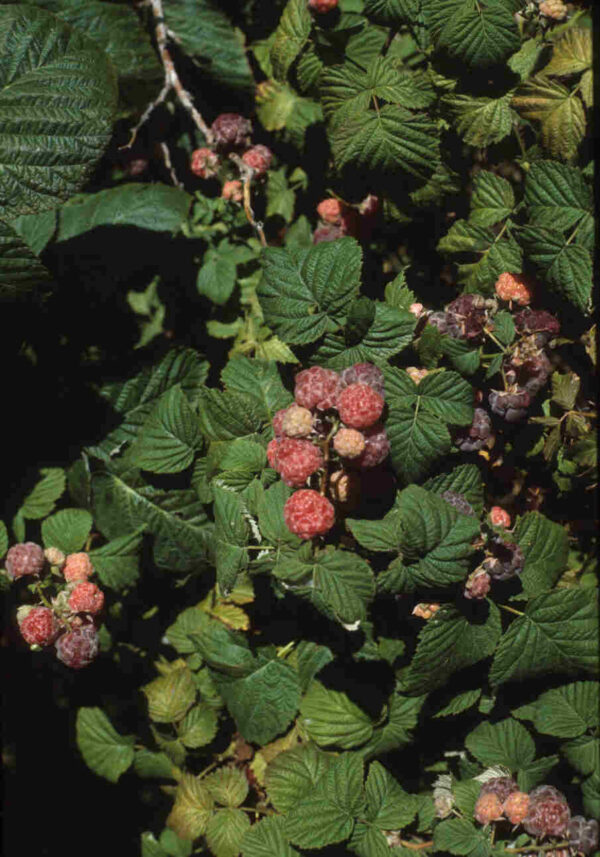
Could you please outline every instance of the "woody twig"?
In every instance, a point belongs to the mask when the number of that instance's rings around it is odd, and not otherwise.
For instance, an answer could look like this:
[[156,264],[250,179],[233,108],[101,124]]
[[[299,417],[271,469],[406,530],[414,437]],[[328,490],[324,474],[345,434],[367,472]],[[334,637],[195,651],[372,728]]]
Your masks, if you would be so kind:
[[251,203],[251,185],[254,172],[253,168],[248,166],[237,154],[232,153],[229,157],[238,167],[243,188],[243,204],[245,213],[248,221],[252,226],[256,233],[263,247],[268,247],[262,223],[257,221],[254,214]]

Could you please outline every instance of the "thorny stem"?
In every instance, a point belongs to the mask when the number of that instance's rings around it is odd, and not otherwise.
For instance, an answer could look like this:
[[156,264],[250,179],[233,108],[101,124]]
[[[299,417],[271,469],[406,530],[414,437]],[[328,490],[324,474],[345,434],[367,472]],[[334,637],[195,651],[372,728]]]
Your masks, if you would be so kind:
[[247,220],[251,224],[259,239],[262,247],[268,247],[262,223],[256,221],[251,203],[251,182],[255,171],[250,167],[236,154],[231,154],[230,158],[238,167],[243,186],[243,205]]
[[154,101],[149,104],[132,130],[128,143],[119,148],[128,149],[133,146],[139,130],[148,119],[156,107],[165,101],[169,93],[173,91],[181,104],[190,115],[196,126],[202,133],[210,146],[215,140],[212,132],[193,103],[192,97],[188,91],[183,87],[167,45],[169,40],[173,36],[166,26],[165,21],[162,0],[149,0],[148,4],[151,8],[154,19],[157,49],[165,72],[165,81],[159,94]]

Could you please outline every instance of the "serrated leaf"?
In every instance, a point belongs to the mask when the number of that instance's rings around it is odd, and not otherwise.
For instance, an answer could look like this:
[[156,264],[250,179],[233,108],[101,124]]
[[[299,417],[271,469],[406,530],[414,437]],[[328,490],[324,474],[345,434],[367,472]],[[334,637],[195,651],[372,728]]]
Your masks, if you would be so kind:
[[486,831],[480,828],[476,828],[473,822],[465,818],[454,818],[441,821],[435,828],[434,835],[434,845],[436,849],[456,855],[471,855],[471,857],[488,857],[493,851]]
[[520,577],[525,592],[530,596],[551,588],[566,569],[569,549],[567,532],[564,527],[551,521],[538,512],[529,512],[518,520],[514,533],[515,540],[523,552],[525,559],[524,569]]
[[297,548],[301,542],[300,538],[289,531],[285,523],[283,515],[283,508],[292,491],[282,481],[278,481],[267,489],[258,501],[257,512],[260,531],[269,544],[277,548],[286,544]]
[[174,385],[162,395],[147,417],[130,451],[131,462],[136,466],[154,473],[177,473],[190,466],[201,441],[197,418],[190,406],[186,397],[179,385]]
[[9,6],[0,9],[0,123],[3,128],[3,144],[0,153],[0,203],[5,215],[13,217],[52,208],[78,190],[87,178],[109,142],[117,99],[116,79],[106,56],[81,32],[68,26],[47,11],[29,6]]
[[3,558],[7,551],[9,546],[9,542],[8,531],[6,526],[3,521],[0,521],[0,559]]
[[583,72],[592,66],[593,53],[592,40],[592,30],[582,27],[572,27],[565,31],[562,36],[554,41],[552,56],[549,63],[542,69],[545,75],[567,76]]
[[458,281],[465,286],[464,292],[471,293],[492,294],[495,283],[500,274],[506,272],[519,273],[522,269],[522,250],[509,232],[502,234],[460,219],[454,223],[448,232],[438,243],[437,249],[441,252],[449,254],[460,253],[473,253],[479,255],[479,261],[458,265]]
[[251,829],[247,831],[242,842],[242,857],[292,857],[298,857],[298,852],[290,845],[284,832],[284,819],[280,816],[265,817],[256,824],[252,825]]
[[182,720],[193,703],[196,695],[196,689],[191,672],[187,666],[182,666],[154,680],[142,688],[148,702],[148,711],[150,719],[158,723],[172,723]]
[[346,519],[346,526],[360,545],[370,551],[379,552],[385,552],[398,551],[400,540],[400,524],[398,510],[391,510],[382,520],[354,519]]
[[510,680],[517,680],[546,673],[566,673],[570,675],[579,671],[595,673],[598,669],[597,632],[597,604],[590,598],[585,589],[563,589],[542,594],[530,600],[523,615],[515,620],[503,636],[498,646],[490,672],[491,685],[496,687]]
[[547,782],[548,774],[559,761],[559,757],[556,755],[546,757],[542,757],[525,765],[518,771],[517,780],[520,791],[528,792],[541,783]]
[[377,23],[386,24],[395,24],[415,21],[418,15],[419,9],[418,0],[365,0],[364,9],[364,13],[369,17],[373,18]]
[[222,392],[216,389],[206,387],[201,393],[198,414],[200,430],[207,440],[232,440],[236,438],[251,438],[262,429],[265,420],[262,404],[248,395],[229,390]]
[[0,301],[13,301],[19,298],[29,296],[35,289],[44,289],[52,284],[52,278],[49,272],[13,227],[15,225],[0,221]]
[[373,728],[370,718],[343,693],[325,688],[319,681],[313,680],[300,705],[300,712],[303,719],[303,724],[311,738],[321,746],[336,746],[348,749],[362,745],[372,736]]
[[541,270],[548,285],[584,313],[589,312],[592,287],[592,262],[590,253],[580,245],[568,243],[561,235],[546,228],[526,226],[519,230],[519,236],[531,261]]
[[276,411],[289,405],[292,399],[290,394],[283,385],[275,362],[250,358],[242,356],[236,356],[228,361],[221,374],[221,379],[227,389],[250,396],[259,406],[266,420],[270,421],[274,415]]
[[217,716],[214,710],[204,703],[200,703],[189,710],[180,725],[178,731],[181,742],[187,747],[194,749],[207,745],[213,740],[217,732]]
[[244,836],[250,828],[250,819],[241,809],[218,809],[208,822],[206,833],[206,841],[211,853],[217,857],[238,857]]
[[361,754],[367,759],[399,748],[411,742],[412,738],[412,733],[418,722],[420,711],[426,699],[425,695],[409,697],[395,691],[390,698],[388,706],[387,721],[381,726],[375,728],[372,737],[367,744],[360,748]]
[[64,492],[66,483],[65,471],[61,468],[43,468],[39,471],[42,478],[38,481],[32,490],[25,498],[19,510],[19,515],[26,519],[40,519],[45,517],[53,511],[56,502]]
[[418,414],[403,407],[391,405],[389,413],[386,428],[391,447],[391,459],[393,467],[405,483],[415,481],[424,475],[435,461],[450,451],[451,447],[450,434],[440,419],[425,411]]
[[319,645],[307,640],[302,640],[290,658],[290,662],[294,664],[298,673],[301,689],[303,693],[307,690],[314,676],[325,666],[333,660],[333,655],[331,651],[328,647]]
[[269,797],[276,809],[281,813],[286,813],[296,805],[304,797],[312,792],[315,786],[328,769],[331,757],[322,752],[313,744],[305,744],[279,754],[268,766],[266,774],[266,783]]
[[502,62],[520,46],[519,32],[513,16],[514,10],[513,5],[505,0],[488,0],[485,5],[472,0],[424,0],[422,7],[437,48],[446,51],[450,57],[466,62],[469,66],[485,66]]
[[177,788],[174,805],[166,821],[166,825],[181,838],[193,840],[206,832],[208,823],[212,816],[214,804],[211,795],[204,785],[201,779],[188,773],[183,773]]
[[554,161],[541,161],[534,162],[526,177],[524,198],[528,209],[531,225],[546,227],[553,230],[568,230],[584,217],[592,217],[592,200],[591,189],[580,170],[574,167]]
[[173,763],[165,753],[156,753],[145,749],[135,750],[134,765],[135,774],[143,778],[176,779],[174,766]]
[[245,507],[242,499],[239,495],[215,485],[213,488],[215,524],[214,536],[215,544],[215,558],[218,584],[222,594],[227,594],[232,588],[240,571],[247,567],[248,557],[245,547],[248,540],[249,529],[244,513]]
[[134,746],[135,740],[133,736],[122,736],[118,734],[101,708],[79,708],[76,721],[76,735],[77,745],[88,767],[99,776],[103,777],[111,782],[116,783],[122,774],[129,768],[134,758]]
[[[234,677],[249,675],[257,664],[255,656],[251,652],[244,636],[226,628],[223,623],[209,617],[204,611],[197,608],[189,608],[181,613],[174,624],[167,629],[168,640],[180,651],[197,651],[212,669]],[[193,648],[188,648],[190,642]]]
[[270,55],[274,76],[278,80],[285,80],[290,67],[304,46],[310,34],[312,22],[310,11],[304,0],[288,0],[278,25]]
[[505,765],[512,773],[531,763],[535,757],[535,742],[525,727],[510,717],[495,724],[481,723],[465,737],[465,746],[484,766]]
[[461,713],[469,709],[479,700],[481,693],[481,689],[474,689],[462,692],[453,697],[448,704],[433,715],[434,718],[453,716]]
[[143,532],[147,529],[143,526],[136,529],[131,533],[115,539],[100,547],[89,552],[89,557],[102,584],[116,590],[123,590],[136,582],[139,576],[139,554],[142,542]]
[[84,509],[64,509],[44,520],[42,524],[42,540],[45,547],[55,546],[66,554],[78,552],[84,545],[92,527],[93,521],[92,516]]
[[234,767],[224,767],[214,772],[204,779],[204,784],[211,794],[216,803],[226,807],[233,808],[240,806],[247,797],[249,788],[248,780],[244,772]]
[[285,166],[277,170],[272,170],[268,172],[267,192],[266,190],[267,202],[266,217],[281,216],[286,223],[289,223],[293,217],[295,201],[295,195],[293,190],[289,186],[286,174],[286,168]]
[[455,466],[452,470],[435,475],[424,482],[422,488],[440,495],[448,489],[464,496],[478,516],[482,514],[484,506],[484,486],[481,474],[477,466],[473,464],[464,464]]
[[511,103],[524,119],[539,121],[541,125],[541,143],[553,157],[570,160],[576,156],[579,145],[585,136],[586,126],[585,111],[581,100],[565,86],[540,74],[521,84],[515,93]]
[[512,94],[511,92],[496,98],[481,96],[475,97],[467,94],[455,93],[443,97],[442,103],[449,111],[457,131],[466,143],[479,148],[483,148],[501,141],[511,132],[512,124],[512,118],[510,106]]
[[594,772],[600,771],[600,738],[590,735],[583,735],[562,744],[561,748],[561,752],[575,770],[584,776],[588,776]]
[[314,341],[328,331],[333,332],[344,323],[349,302],[358,292],[362,260],[361,249],[354,239],[345,238],[332,242],[320,244],[310,250],[270,248],[265,253],[265,267],[258,294],[266,323],[281,337],[292,344],[305,344]]
[[413,819],[417,811],[417,802],[413,796],[405,792],[399,784],[380,762],[373,762],[369,767],[369,771],[365,785],[365,793],[367,805],[366,817],[370,823],[382,830],[394,830],[406,827]]
[[539,732],[565,738],[575,738],[597,725],[597,715],[600,698],[600,690],[598,684],[590,681],[573,683],[549,690],[539,696],[533,705],[531,714],[525,719],[532,719],[535,729]]
[[503,220],[510,215],[515,204],[514,192],[510,184],[507,180],[488,171],[481,170],[476,176],[473,185],[473,191],[469,218],[470,222],[483,227],[489,227]]
[[515,325],[511,314],[507,311],[500,311],[494,316],[493,325],[494,336],[504,345],[510,345],[514,339],[516,331]]
[[386,372],[386,396],[389,401],[404,407],[415,406],[415,410],[421,410],[432,414],[446,423],[457,425],[469,425],[473,419],[472,386],[453,371],[446,371],[428,374],[417,386],[403,370],[392,369]]

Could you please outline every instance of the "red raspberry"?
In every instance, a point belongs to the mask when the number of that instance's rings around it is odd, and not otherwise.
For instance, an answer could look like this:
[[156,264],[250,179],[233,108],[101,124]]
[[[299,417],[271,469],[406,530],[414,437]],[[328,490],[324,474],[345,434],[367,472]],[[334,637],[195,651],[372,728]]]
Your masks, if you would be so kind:
[[256,177],[264,176],[270,168],[273,156],[269,148],[260,144],[252,147],[243,154],[242,159],[247,166],[253,169]]
[[561,836],[566,835],[571,816],[569,807],[565,797],[559,790],[549,785],[543,785],[534,789],[529,795],[529,804],[527,814],[523,820],[523,826],[527,833],[533,836],[540,837],[548,835],[555,836]]
[[465,586],[464,597],[470,600],[483,600],[487,595],[491,587],[491,577],[485,570],[476,569],[469,577]]
[[289,437],[295,438],[308,436],[312,432],[313,417],[310,411],[293,403],[285,412],[282,422],[283,433]]
[[60,569],[64,566],[66,559],[65,554],[56,547],[49,547],[44,550],[44,554],[46,559],[51,566],[54,566]]
[[370,387],[381,396],[384,397],[385,393],[384,377],[382,371],[375,365],[371,363],[365,362],[356,364],[342,371],[340,374],[341,388],[346,387],[352,384],[364,384]]
[[208,148],[204,147],[196,150],[192,153],[190,165],[191,172],[195,175],[201,178],[206,179],[214,177],[217,173],[219,162],[218,156]]
[[494,506],[490,511],[490,521],[493,526],[498,526],[506,528],[510,528],[511,524],[511,518],[509,513],[500,506]]
[[83,552],[68,555],[63,570],[63,574],[68,583],[80,580],[87,580],[93,574],[94,569],[88,554]]
[[367,428],[377,422],[383,412],[384,400],[380,394],[365,384],[355,383],[343,389],[338,398],[337,408],[341,419],[347,426],[358,429]]
[[313,244],[317,244],[336,240],[345,234],[341,226],[326,224],[319,227],[313,232]]
[[500,276],[495,284],[495,290],[496,294],[501,300],[508,301],[512,301],[521,306],[525,306],[531,303],[532,297],[532,286],[522,274],[507,273],[500,274]]
[[307,440],[284,437],[278,440],[275,458],[275,468],[281,475],[283,481],[290,487],[299,487],[305,484],[306,480],[323,465],[323,457],[319,448]]
[[504,803],[510,795],[518,791],[518,784],[510,777],[494,777],[483,783],[480,792],[480,796],[490,794],[495,794],[499,799],[501,803]]
[[33,542],[26,542],[14,545],[8,550],[5,560],[5,567],[10,576],[14,579],[30,575],[40,575],[45,565],[45,558],[44,553],[41,547]]
[[71,593],[68,599],[68,603],[71,610],[76,613],[83,612],[93,614],[99,613],[102,609],[104,604],[104,594],[94,583],[88,582],[82,582],[77,584]]
[[58,635],[60,627],[53,611],[48,608],[39,606],[41,607],[30,607],[20,608],[17,614],[17,619],[21,634],[26,642],[30,645],[48,646],[52,644]]
[[216,145],[223,151],[230,151],[234,149],[245,148],[249,143],[252,127],[251,122],[239,114],[229,113],[225,113],[218,116],[214,121],[211,127],[215,140]]
[[583,816],[574,816],[569,823],[568,834],[569,844],[578,852],[584,854],[590,854],[596,850],[598,846],[598,838],[599,828],[598,821],[592,819],[587,821]]
[[309,9],[318,14],[325,14],[331,11],[336,8],[338,4],[338,0],[308,0]]
[[243,199],[243,192],[242,183],[238,180],[231,180],[224,183],[221,195],[223,199],[237,203],[241,203]]
[[338,470],[331,474],[329,482],[329,494],[330,498],[344,507],[345,511],[355,508],[360,499],[360,479],[356,473],[347,472],[343,470]]
[[355,429],[340,428],[334,437],[333,442],[334,449],[341,457],[353,459],[361,455],[365,448],[365,438],[363,434]]
[[514,825],[520,824],[527,815],[529,804],[529,795],[523,792],[515,791],[505,799],[503,806],[503,812],[507,819]]
[[57,658],[67,666],[73,669],[79,669],[89,665],[95,658],[99,651],[99,644],[97,631],[92,622],[75,628],[73,631],[62,634],[55,643]]
[[315,366],[297,373],[295,380],[295,400],[297,404],[308,409],[316,408],[320,410],[326,410],[337,406],[337,396],[340,380],[339,376],[335,371]]
[[326,533],[332,528],[335,518],[334,507],[328,499],[320,495],[317,491],[309,489],[303,489],[295,492],[286,502],[284,508],[284,520],[289,530],[304,539],[309,539]]
[[375,467],[383,462],[388,456],[390,449],[390,443],[385,429],[379,422],[362,432],[365,439],[365,448],[363,452],[354,462],[360,469],[367,469]]
[[266,452],[269,465],[271,468],[276,469],[277,456],[277,452],[279,444],[279,438],[275,438],[269,442]]
[[288,408],[284,408],[277,411],[273,417],[272,422],[275,437],[279,437],[284,434],[283,429],[283,421],[287,412]]
[[496,794],[481,794],[476,803],[474,810],[474,816],[477,822],[483,825],[487,825],[491,822],[502,818],[502,803]]
[[340,226],[342,222],[342,216],[346,206],[340,201],[334,198],[329,198],[320,202],[317,208],[317,212],[320,218],[327,224]]

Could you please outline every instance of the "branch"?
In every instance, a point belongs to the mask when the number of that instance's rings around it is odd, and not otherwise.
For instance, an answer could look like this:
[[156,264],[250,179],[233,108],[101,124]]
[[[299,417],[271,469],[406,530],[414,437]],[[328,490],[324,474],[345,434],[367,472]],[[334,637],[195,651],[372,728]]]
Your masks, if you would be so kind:
[[174,186],[182,188],[183,184],[178,179],[174,168],[172,162],[168,146],[164,141],[159,144],[161,152],[167,171],[168,171]]
[[172,90],[183,107],[191,116],[197,128],[201,131],[210,146],[215,141],[212,132],[193,103],[192,97],[183,86],[175,67],[174,62],[168,48],[169,39],[176,41],[176,36],[166,27],[163,8],[163,0],[148,0],[147,5],[151,6],[155,27],[155,35],[158,52],[165,72],[165,81],[159,94],[155,100],[149,104],[133,129],[129,141],[120,149],[128,149],[133,146],[139,130],[159,104],[163,103]]
[[255,171],[245,163],[239,155],[232,153],[229,157],[238,167],[243,187],[243,204],[245,213],[248,221],[252,226],[256,232],[262,246],[268,247],[262,223],[256,221],[251,204],[251,182]]

